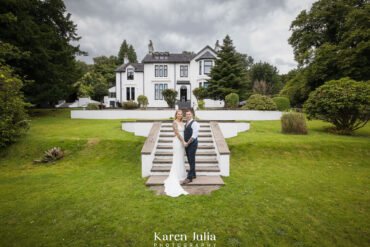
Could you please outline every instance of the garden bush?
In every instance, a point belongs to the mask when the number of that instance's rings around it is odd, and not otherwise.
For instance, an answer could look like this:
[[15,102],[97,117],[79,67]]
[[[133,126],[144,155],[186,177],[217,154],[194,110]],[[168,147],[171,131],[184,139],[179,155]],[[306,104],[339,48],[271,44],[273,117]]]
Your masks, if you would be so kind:
[[203,87],[198,87],[194,89],[193,92],[194,95],[198,101],[201,100],[202,100],[207,97],[207,89]]
[[88,110],[99,110],[100,109],[99,104],[95,103],[89,103],[86,108]]
[[278,110],[281,111],[286,111],[291,108],[290,103],[290,102],[288,98],[286,97],[278,96],[280,97],[275,97],[271,99],[275,102],[275,103],[277,107]]
[[285,113],[281,118],[282,131],[283,133],[292,134],[307,134],[307,128],[305,116],[304,114],[295,112],[291,112],[289,113]]
[[366,82],[358,82],[347,77],[339,80],[332,80],[325,83],[314,91],[310,93],[308,100],[304,103],[304,111],[306,112],[309,119],[319,119],[331,123],[335,126],[333,129],[337,134],[350,134],[354,131],[366,125],[370,118],[370,81]]
[[205,104],[204,100],[199,100],[198,103],[198,108],[202,110],[205,109]]
[[43,156],[42,159],[38,160],[34,160],[35,163],[45,163],[54,162],[58,160],[63,158],[64,156],[64,151],[59,147],[54,147],[50,149],[46,151],[45,151]]
[[148,103],[148,98],[144,95],[139,95],[137,100],[139,105],[139,107],[141,107],[145,109],[147,107]]
[[237,108],[239,104],[239,98],[238,94],[234,93],[231,93],[225,96],[225,104],[226,108],[233,109]]
[[134,101],[127,101],[122,103],[122,107],[125,109],[137,109],[139,107],[138,103],[137,103]]
[[242,108],[242,109],[251,110],[276,110],[277,108],[276,104],[275,103],[270,97],[258,94],[253,94],[255,95],[251,95],[246,102],[246,103]]
[[25,108],[30,104],[25,103],[22,91],[21,90],[23,84],[20,78],[14,74],[11,68],[7,66],[0,64],[0,149],[14,142],[23,134],[29,129],[29,125],[28,116]]
[[162,96],[163,94],[164,99],[170,108],[174,108],[176,103],[176,99],[178,92],[176,90],[172,89],[166,89],[162,91]]

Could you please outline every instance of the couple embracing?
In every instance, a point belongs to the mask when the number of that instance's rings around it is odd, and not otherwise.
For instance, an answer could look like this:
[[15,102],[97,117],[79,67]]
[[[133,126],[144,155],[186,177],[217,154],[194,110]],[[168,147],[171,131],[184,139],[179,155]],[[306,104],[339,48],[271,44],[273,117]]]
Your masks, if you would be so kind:
[[[186,110],[186,124],[183,123],[183,115],[182,110],[177,110],[175,114],[175,119],[173,122],[173,130],[175,135],[173,139],[173,160],[170,171],[169,175],[164,182],[164,190],[166,194],[170,196],[175,197],[179,196],[183,194],[185,195],[190,194],[183,189],[181,185],[190,183],[196,178],[195,163],[195,157],[198,145],[198,141],[199,125],[193,118],[193,114],[191,110]],[[186,155],[190,169],[186,174],[185,164],[185,153]]]

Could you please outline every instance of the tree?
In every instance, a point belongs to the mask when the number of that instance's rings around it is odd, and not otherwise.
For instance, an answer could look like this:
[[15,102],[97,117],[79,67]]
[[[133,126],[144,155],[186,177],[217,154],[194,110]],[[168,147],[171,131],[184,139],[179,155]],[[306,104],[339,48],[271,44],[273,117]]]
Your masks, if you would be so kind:
[[29,127],[28,118],[25,107],[30,105],[25,102],[21,91],[22,85],[22,81],[18,76],[14,74],[13,70],[8,66],[0,63],[0,149],[14,142],[19,136],[27,131]]
[[220,50],[217,55],[219,59],[215,60],[215,64],[211,70],[210,74],[209,85],[207,90],[210,97],[214,99],[220,99],[224,100],[226,95],[230,93],[236,93],[240,95],[243,95],[247,89],[246,74],[246,69],[244,66],[245,64],[241,58],[241,56],[237,53],[230,37],[228,35],[223,39],[223,44]]
[[108,89],[106,80],[101,74],[94,72],[88,72],[73,85],[76,89],[77,93],[79,97],[90,97],[96,100],[101,101],[103,96],[107,95],[108,93]]
[[[343,77],[348,77],[360,81],[370,79],[370,17],[370,4],[365,0],[319,0],[313,4],[309,11],[303,10],[292,23],[290,28],[292,32],[289,42],[292,46],[294,50],[295,60],[297,61],[305,83],[302,87],[306,88],[305,95],[294,97],[303,100],[307,99],[309,92],[320,86],[326,81],[333,80],[337,80]],[[304,103],[300,100],[299,104]]]
[[278,71],[276,67],[266,62],[258,62],[260,63],[253,64],[250,71],[251,80],[253,83],[253,89],[254,93],[256,93],[266,95],[271,95],[276,94],[279,92],[282,87],[282,85]]
[[176,103],[176,99],[178,92],[176,90],[172,89],[166,89],[162,91],[162,96],[163,94],[164,99],[170,108],[174,108]]
[[129,45],[128,54],[128,58],[129,62],[133,63],[137,63],[137,57],[136,52],[133,46],[131,45]]
[[93,67],[93,71],[103,76],[107,82],[107,86],[111,86],[115,85],[115,70],[117,66],[118,60],[118,58],[114,56],[107,57],[105,56],[101,56],[97,57],[93,58],[94,63]]
[[[46,104],[53,105],[59,100],[69,95],[72,89],[72,85],[81,75],[76,69],[75,55],[80,54],[84,54],[76,43],[81,38],[77,36],[76,29],[76,25],[72,22],[70,13],[66,13],[66,8],[62,0],[48,0],[44,1],[30,0],[19,1],[3,0],[0,6],[0,39],[4,42],[14,45],[21,51],[29,54],[29,56],[22,56],[15,59],[11,57],[7,58],[5,62],[9,65],[14,68],[16,73],[27,79],[23,88],[26,98],[33,103],[38,104]],[[5,16],[9,18],[2,18]]]
[[309,97],[304,106],[305,112],[307,112],[309,119],[319,119],[333,124],[337,132],[341,134],[350,134],[354,131],[366,125],[370,118],[370,81],[364,82],[355,81],[347,77],[339,80],[332,80],[317,88],[315,91],[311,92]]
[[126,40],[124,40],[121,45],[120,48],[118,55],[118,64],[122,64],[125,58],[129,60],[125,62],[127,63],[128,62],[133,63],[137,63],[137,56],[134,48],[132,45],[128,44]]

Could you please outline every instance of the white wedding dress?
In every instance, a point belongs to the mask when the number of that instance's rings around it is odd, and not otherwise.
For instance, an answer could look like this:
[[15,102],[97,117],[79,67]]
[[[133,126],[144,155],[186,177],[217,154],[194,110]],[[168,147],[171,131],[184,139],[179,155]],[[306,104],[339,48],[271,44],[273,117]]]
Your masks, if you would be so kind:
[[[164,182],[164,192],[169,196],[173,197],[177,197],[183,194],[185,195],[190,194],[183,189],[180,183],[182,180],[186,179],[187,175],[185,167],[185,159],[184,157],[185,153],[185,149],[179,138],[175,135],[173,139],[173,158],[171,167],[169,175]],[[184,135],[184,125],[176,123],[178,127],[179,134],[183,137]]]

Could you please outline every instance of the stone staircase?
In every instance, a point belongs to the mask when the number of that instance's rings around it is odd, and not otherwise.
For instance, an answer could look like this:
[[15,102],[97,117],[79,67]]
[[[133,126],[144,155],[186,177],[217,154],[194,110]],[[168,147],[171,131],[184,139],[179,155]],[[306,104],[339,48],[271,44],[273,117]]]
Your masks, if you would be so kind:
[[[220,154],[217,149],[217,146],[215,142],[214,132],[210,122],[201,121],[203,122],[199,122],[200,128],[198,138],[198,147],[196,155],[196,170],[197,178],[185,186],[220,186],[224,185],[223,179],[221,177],[222,173],[220,167]],[[163,185],[163,182],[167,177],[170,171],[172,162],[172,143],[174,136],[171,122],[159,122],[155,130],[151,132],[158,137],[152,139],[153,150],[152,155],[152,163],[150,169],[148,167],[149,177],[146,183],[147,186],[159,186]],[[185,162],[186,170],[189,170],[188,162],[185,155]]]

